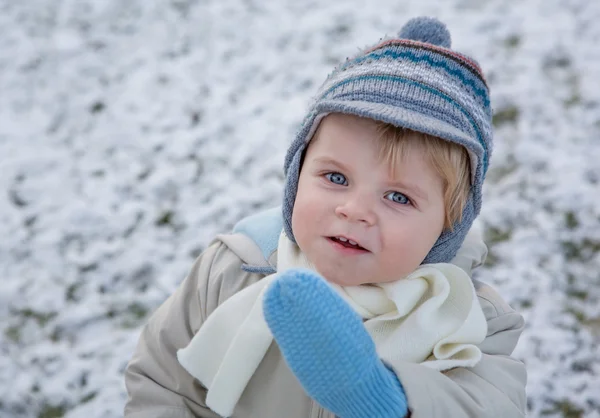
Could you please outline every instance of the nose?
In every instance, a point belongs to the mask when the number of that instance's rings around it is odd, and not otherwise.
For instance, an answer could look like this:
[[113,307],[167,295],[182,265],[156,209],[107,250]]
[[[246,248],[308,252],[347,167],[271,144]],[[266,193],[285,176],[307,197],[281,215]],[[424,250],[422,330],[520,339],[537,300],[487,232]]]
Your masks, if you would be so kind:
[[341,202],[336,206],[335,213],[339,218],[352,222],[360,223],[369,226],[374,225],[376,220],[376,215],[372,206],[371,199],[365,193],[359,194],[357,193],[352,196],[347,196],[348,198]]

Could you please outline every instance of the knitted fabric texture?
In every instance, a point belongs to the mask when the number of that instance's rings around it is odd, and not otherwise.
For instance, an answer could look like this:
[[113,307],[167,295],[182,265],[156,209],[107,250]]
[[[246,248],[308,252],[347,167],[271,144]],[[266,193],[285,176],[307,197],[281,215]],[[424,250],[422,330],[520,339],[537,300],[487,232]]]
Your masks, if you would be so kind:
[[306,269],[293,269],[285,272],[268,288],[263,301],[263,310],[266,321],[287,363],[300,382],[307,394],[325,408],[344,418],[381,417],[404,417],[407,412],[407,400],[401,384],[395,374],[384,365],[377,355],[375,344],[363,325],[361,317],[315,273]]
[[398,37],[383,40],[378,44],[345,61],[332,72],[320,88],[296,137],[287,152],[284,167],[286,180],[282,210],[286,234],[295,242],[291,221],[303,155],[321,120],[329,113],[344,113],[368,118],[438,137],[464,146],[469,153],[471,166],[471,190],[461,221],[456,223],[451,230],[444,231],[422,263],[449,262],[455,255],[481,208],[482,186],[488,167],[492,149],[492,110],[490,105],[489,90],[479,65],[469,57],[451,50],[450,34],[444,24],[435,19],[422,17],[411,20],[401,30]]

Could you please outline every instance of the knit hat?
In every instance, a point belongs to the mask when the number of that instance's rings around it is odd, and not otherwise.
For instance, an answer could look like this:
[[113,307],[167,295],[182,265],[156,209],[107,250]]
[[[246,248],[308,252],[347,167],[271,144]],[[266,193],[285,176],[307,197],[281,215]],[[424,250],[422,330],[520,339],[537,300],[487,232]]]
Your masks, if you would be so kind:
[[284,168],[286,177],[283,207],[284,230],[289,238],[295,241],[292,229],[292,216],[303,155],[321,120],[329,113],[344,113],[368,118],[438,137],[464,146],[469,153],[472,177],[469,197],[463,212],[462,220],[443,232],[422,263],[449,262],[457,252],[481,207],[483,183],[492,150],[492,114],[488,88],[480,67],[473,59],[452,50],[450,33],[442,22],[434,18],[420,17],[408,21],[396,37],[384,39],[374,46],[345,61],[332,72],[320,88],[296,137],[287,152]]

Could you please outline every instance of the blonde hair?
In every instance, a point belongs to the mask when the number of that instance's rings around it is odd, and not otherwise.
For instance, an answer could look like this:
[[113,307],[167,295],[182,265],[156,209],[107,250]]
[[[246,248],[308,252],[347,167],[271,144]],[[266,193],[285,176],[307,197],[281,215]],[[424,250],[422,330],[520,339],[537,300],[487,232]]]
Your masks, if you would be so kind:
[[407,158],[411,150],[420,149],[426,157],[427,161],[442,179],[443,185],[445,212],[444,228],[452,230],[453,225],[461,220],[463,211],[469,196],[470,188],[470,162],[467,150],[461,145],[433,136],[388,124],[381,122],[376,122],[379,135],[380,153],[380,158],[392,167],[397,167],[403,158]]

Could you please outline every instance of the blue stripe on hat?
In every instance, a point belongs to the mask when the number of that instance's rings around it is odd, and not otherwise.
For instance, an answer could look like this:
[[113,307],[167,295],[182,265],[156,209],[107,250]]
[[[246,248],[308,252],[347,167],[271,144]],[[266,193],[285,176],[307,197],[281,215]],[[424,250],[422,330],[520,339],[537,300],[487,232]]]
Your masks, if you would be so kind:
[[339,71],[342,71],[353,65],[358,65],[367,60],[379,60],[383,58],[399,59],[404,58],[408,59],[416,63],[421,62],[426,62],[433,67],[441,68],[447,72],[452,76],[459,78],[465,85],[470,86],[477,95],[483,100],[483,104],[488,108],[490,105],[490,100],[486,89],[477,86],[473,79],[467,78],[461,70],[448,65],[447,60],[435,61],[431,57],[427,52],[421,56],[409,51],[398,52],[387,49],[385,51],[377,50],[365,56],[358,57],[343,64]]

